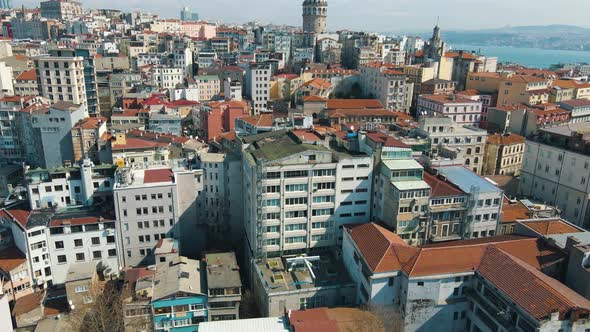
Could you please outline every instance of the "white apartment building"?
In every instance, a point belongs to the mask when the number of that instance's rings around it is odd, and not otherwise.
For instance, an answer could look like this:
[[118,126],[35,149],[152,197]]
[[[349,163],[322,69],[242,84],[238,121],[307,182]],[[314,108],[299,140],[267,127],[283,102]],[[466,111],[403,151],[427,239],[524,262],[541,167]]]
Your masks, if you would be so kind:
[[115,221],[108,218],[103,218],[101,214],[94,213],[88,214],[75,214],[55,215],[48,224],[48,228],[46,233],[54,284],[61,284],[65,283],[70,265],[88,262],[92,262],[107,276],[113,274],[117,275],[119,271],[119,264],[117,256]]
[[87,159],[81,164],[73,167],[54,169],[40,169],[28,170],[25,174],[29,202],[32,209],[63,208],[82,205],[85,206],[91,206],[95,202],[108,201],[114,185],[114,174],[116,169],[116,165],[100,165],[96,166]]
[[157,66],[153,66],[150,70],[151,79],[153,84],[159,87],[168,89],[175,88],[177,84],[182,84],[184,77],[184,72],[183,68],[173,67]]
[[586,99],[575,99],[571,100],[565,101],[559,103],[561,108],[571,112],[571,118],[570,123],[577,123],[586,122],[590,121],[590,100]]
[[187,47],[181,47],[173,49],[170,60],[170,66],[176,68],[182,68],[185,77],[193,77],[193,53],[191,49]]
[[375,224],[351,225],[345,229],[342,254],[345,266],[356,286],[358,303],[377,306],[388,318],[386,325],[391,331],[537,331],[546,332],[561,331],[566,332],[585,331],[590,325],[586,317],[590,302],[552,277],[556,277],[559,264],[560,249],[535,238],[513,239],[497,239],[482,243],[467,241],[459,245],[452,242],[431,247],[415,248],[407,246],[399,236]]
[[246,81],[248,84],[249,94],[254,106],[253,109],[254,113],[256,114],[267,109],[270,96],[270,82],[272,75],[271,64],[252,64],[248,69],[246,73]]
[[406,82],[406,75],[398,68],[393,64],[389,63],[369,63],[359,67],[360,77],[360,84],[364,95],[380,100],[387,109],[409,113],[409,109],[411,105],[413,92],[413,83]]
[[460,125],[468,125],[478,127],[482,118],[482,112],[483,102],[478,100],[474,100],[453,95],[437,94],[439,95],[422,95],[418,96],[417,105],[417,115],[443,115],[452,118],[454,122]]
[[70,57],[72,56],[58,56],[42,55],[33,58],[37,75],[38,87],[39,93],[53,102],[64,101],[75,104],[82,105],[85,110],[88,110],[85,76],[84,75],[84,58],[80,56]]
[[[154,260],[153,250],[159,240],[163,238],[174,238],[187,237],[187,241],[191,241],[191,232],[195,231],[188,222],[194,224],[197,217],[196,206],[195,202],[202,189],[202,171],[174,171],[168,168],[132,169],[125,167],[120,170],[114,192],[115,211],[117,216],[117,232],[120,266],[130,267],[153,264]],[[185,220],[183,225],[178,224]]]
[[158,66],[166,64],[168,55],[167,53],[141,53],[136,55],[136,66],[138,69],[145,66],[150,65]]
[[503,191],[475,173],[462,166],[444,166],[436,168],[437,172],[464,192],[469,195],[465,220],[463,230],[463,238],[473,238],[494,236],[499,223],[503,200]]
[[244,151],[243,160],[244,188],[244,220],[249,252],[255,257],[265,253],[272,256],[321,250],[334,246],[339,242],[341,233],[340,228],[343,224],[364,222],[369,219],[370,204],[372,161],[369,156],[362,154],[349,154],[344,150],[333,150],[323,141],[312,133],[305,133],[303,137],[290,133],[286,135],[281,131],[264,139],[253,144]]
[[587,148],[588,144],[587,132],[590,128],[590,124],[586,122],[541,129],[539,139],[527,139],[525,143],[525,149],[519,187],[519,193],[525,196],[530,197],[557,207],[562,211],[561,217],[572,223],[585,228],[590,227],[590,154]]
[[14,95],[15,91],[13,83],[13,74],[12,67],[8,66],[5,62],[0,62],[0,92],[1,92],[8,95]]

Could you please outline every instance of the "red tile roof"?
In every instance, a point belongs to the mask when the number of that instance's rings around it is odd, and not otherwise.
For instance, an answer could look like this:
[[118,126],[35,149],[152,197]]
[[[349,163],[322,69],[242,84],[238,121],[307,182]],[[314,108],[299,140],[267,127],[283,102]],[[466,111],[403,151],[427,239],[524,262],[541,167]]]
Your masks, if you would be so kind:
[[35,68],[30,70],[24,71],[19,75],[17,76],[15,80],[18,81],[36,81],[37,79]]
[[501,223],[512,223],[517,220],[530,219],[530,211],[522,202],[518,201],[516,203],[512,203],[505,197],[504,197],[501,214]]
[[6,210],[21,226],[26,227],[27,222],[29,217],[31,213],[31,211],[19,209],[14,209],[12,210]]
[[440,104],[451,104],[462,103],[460,104],[469,103],[479,103],[479,102],[471,99],[460,97],[456,95],[450,95],[439,94],[435,95],[420,95],[419,98],[425,99],[432,102]]
[[73,128],[76,129],[96,129],[103,125],[107,123],[107,118],[105,117],[91,117],[80,120]]
[[502,135],[503,134],[489,135],[487,138],[487,142],[491,144],[498,145],[505,145],[524,144],[525,140],[525,138],[524,137],[513,133],[508,133],[510,134]]
[[366,134],[367,138],[377,143],[381,143],[384,145],[382,146],[391,147],[406,148],[410,148],[410,146],[397,139],[394,138],[384,133],[380,132],[369,132]]
[[270,113],[263,113],[261,114],[256,115],[249,117],[241,118],[241,120],[253,126],[258,127],[272,127],[273,123],[273,115]]
[[427,172],[424,172],[424,180],[431,188],[431,197],[440,197],[457,196],[465,194],[461,190],[455,187],[451,184],[447,182],[442,180],[435,176]]
[[328,99],[326,109],[363,109],[367,108],[374,109],[380,109],[384,108],[383,104],[377,99]]
[[112,145],[112,151],[122,150],[143,149],[157,148],[160,147],[165,147],[169,145],[169,144],[161,142],[153,141],[138,138],[128,137],[127,136],[125,144],[118,144],[115,140]]
[[590,100],[586,99],[576,99],[572,100],[564,101],[562,103],[572,107],[581,107],[590,106]]
[[316,78],[302,84],[301,88],[302,87],[305,87],[310,86],[317,89],[327,89],[331,88],[332,84],[320,78]]
[[304,102],[327,102],[328,100],[329,99],[322,97],[313,95],[311,96],[304,96],[303,99]]
[[558,311],[560,320],[566,319],[574,312],[588,313],[590,309],[590,301],[581,296],[558,281],[549,277],[516,257],[494,246],[488,246],[477,270],[486,280],[490,282],[512,301],[532,316],[539,320],[547,318],[554,312]]
[[530,221],[525,221],[520,223],[542,235],[550,235],[563,234],[576,233],[583,232],[583,231],[573,226],[566,223],[559,219],[551,219],[553,220]]
[[4,250],[0,252],[0,270],[4,271],[8,273],[14,269],[22,264],[27,262],[26,257],[19,249],[13,246]]
[[125,281],[132,283],[137,282],[137,281],[146,277],[153,276],[156,272],[147,268],[132,268],[130,269],[125,271]]
[[473,54],[469,52],[454,52],[450,51],[452,52],[447,52],[443,55],[446,57],[451,58],[459,58],[461,55],[461,58],[466,59],[475,60],[476,58],[477,57]]
[[19,316],[30,312],[36,309],[41,307],[41,302],[43,297],[43,293],[32,293],[16,300],[12,313],[13,316]]
[[397,112],[389,110],[383,109],[333,109],[328,112],[328,118],[337,118],[349,116],[388,116],[397,117]]
[[173,173],[171,169],[149,169],[144,171],[144,182],[145,184],[149,183],[172,182],[173,180]]
[[67,219],[56,219],[49,222],[49,227],[57,227],[67,225],[78,225],[95,224],[105,222],[115,221],[114,219],[110,219],[110,217],[106,216],[102,218],[100,217],[86,217]]

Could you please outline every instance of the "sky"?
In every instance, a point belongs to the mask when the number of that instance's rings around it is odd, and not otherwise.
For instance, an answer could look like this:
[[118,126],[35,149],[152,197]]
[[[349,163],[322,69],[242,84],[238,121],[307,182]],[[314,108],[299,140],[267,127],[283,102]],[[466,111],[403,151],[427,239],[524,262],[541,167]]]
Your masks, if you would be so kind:
[[[584,0],[439,0],[328,0],[328,29],[332,31],[343,29],[382,32],[421,32],[430,30],[439,16],[442,29],[453,30],[469,30],[510,26],[564,24],[590,27],[590,0]],[[186,6],[199,13],[202,19],[219,22],[241,23],[251,21],[295,25],[301,25],[301,0],[80,0],[85,8],[113,8],[127,11],[136,10],[158,14],[162,17],[177,18],[182,7]],[[38,6],[39,0],[12,0],[15,6],[24,5],[28,7]],[[558,12],[561,7],[564,13]]]

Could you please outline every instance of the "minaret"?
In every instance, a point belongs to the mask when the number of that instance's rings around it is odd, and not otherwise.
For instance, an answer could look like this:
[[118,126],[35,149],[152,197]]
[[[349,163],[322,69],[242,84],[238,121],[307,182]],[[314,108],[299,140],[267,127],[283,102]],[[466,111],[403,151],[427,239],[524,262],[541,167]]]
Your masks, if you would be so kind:
[[303,9],[303,32],[313,32],[317,34],[325,33],[327,29],[326,25],[327,15],[327,0],[305,0],[302,5]]

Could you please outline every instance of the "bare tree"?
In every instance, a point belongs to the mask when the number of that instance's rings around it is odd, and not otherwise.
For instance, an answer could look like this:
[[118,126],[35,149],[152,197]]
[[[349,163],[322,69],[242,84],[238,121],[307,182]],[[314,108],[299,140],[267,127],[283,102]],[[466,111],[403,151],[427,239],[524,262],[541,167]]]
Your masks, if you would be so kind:
[[75,309],[68,315],[67,319],[72,331],[105,332],[121,332],[125,330],[124,322],[123,303],[124,297],[116,281],[109,281],[102,286],[96,283],[89,286],[88,294],[94,301],[90,304]]

